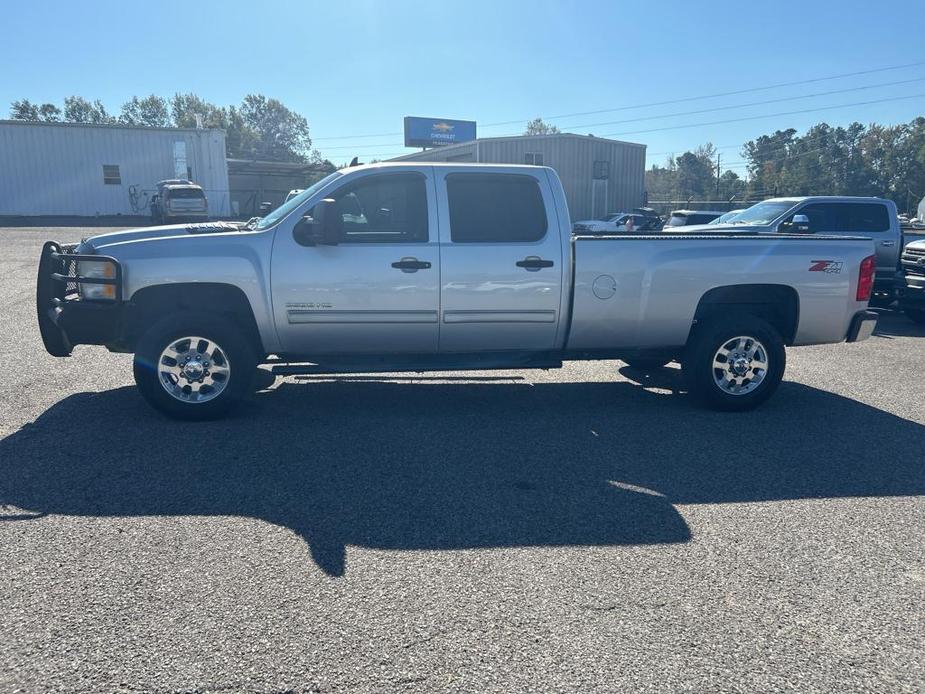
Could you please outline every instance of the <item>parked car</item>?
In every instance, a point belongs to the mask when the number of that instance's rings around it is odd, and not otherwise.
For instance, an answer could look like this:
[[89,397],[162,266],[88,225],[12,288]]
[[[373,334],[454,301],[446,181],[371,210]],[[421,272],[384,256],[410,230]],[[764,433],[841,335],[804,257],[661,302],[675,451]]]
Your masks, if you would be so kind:
[[573,223],[572,229],[577,232],[594,233],[603,233],[616,232],[621,223],[624,221],[628,213],[622,212],[617,213],[610,213],[597,219],[585,220],[581,220]]
[[900,295],[900,307],[909,318],[918,323],[925,324],[925,239],[909,243],[903,250],[901,260],[904,282]]
[[294,189],[290,190],[284,202],[288,202],[295,197],[302,193],[304,189]]
[[556,172],[548,167],[445,163],[379,163],[334,172],[266,216],[241,225],[217,224],[213,231],[152,228],[101,234],[69,247],[50,241],[42,248],[37,281],[37,314],[45,349],[54,356],[67,356],[77,344],[101,344],[116,352],[134,353],[134,378],[141,393],[153,407],[182,420],[223,415],[250,392],[258,366],[272,356],[276,373],[308,373],[511,368],[557,368],[566,360],[618,358],[647,370],[679,359],[692,396],[711,407],[728,410],[752,409],[772,394],[784,375],[785,346],[864,340],[872,333],[877,315],[866,310],[875,271],[871,239],[804,234],[757,237],[736,235],[656,237],[572,235],[564,191]]
[[583,220],[573,224],[573,231],[583,233],[615,233],[627,231],[627,223],[629,219],[633,219],[633,232],[650,232],[659,231],[662,227],[662,219],[653,211],[646,208],[638,208],[632,212],[618,213],[607,215],[597,220]]
[[720,211],[686,210],[673,211],[665,224],[665,228],[682,227],[686,226],[708,224],[712,222],[724,213]]
[[715,219],[710,222],[710,224],[724,224],[733,222],[738,215],[743,212],[745,208],[741,208],[724,213]]
[[209,216],[207,199],[203,190],[200,186],[188,180],[182,179],[171,179],[158,182],[156,194],[151,198],[150,209],[152,219],[155,224],[177,223],[193,221],[208,221]]

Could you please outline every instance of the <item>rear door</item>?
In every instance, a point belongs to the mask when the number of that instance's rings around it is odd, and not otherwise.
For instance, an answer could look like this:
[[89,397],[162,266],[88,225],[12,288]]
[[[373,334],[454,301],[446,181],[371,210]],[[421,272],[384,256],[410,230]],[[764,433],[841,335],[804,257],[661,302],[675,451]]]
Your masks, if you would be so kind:
[[441,352],[458,352],[516,350],[540,351],[555,348],[563,283],[563,252],[554,203],[542,168],[535,174],[517,170],[511,172],[439,168],[435,170],[440,201],[441,315],[439,348]]

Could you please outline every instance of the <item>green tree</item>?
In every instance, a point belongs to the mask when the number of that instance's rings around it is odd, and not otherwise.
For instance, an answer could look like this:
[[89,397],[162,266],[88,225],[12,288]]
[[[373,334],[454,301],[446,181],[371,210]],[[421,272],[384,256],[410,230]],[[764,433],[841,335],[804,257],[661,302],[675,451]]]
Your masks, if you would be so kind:
[[39,108],[39,114],[42,121],[49,122],[59,122],[61,115],[61,109],[50,103],[44,103]]
[[141,99],[136,96],[122,105],[119,121],[124,124],[140,126],[157,127],[168,127],[171,123],[167,102],[161,97],[152,94]]
[[15,120],[36,121],[40,120],[39,106],[27,99],[24,99],[12,102],[10,110],[10,118]]
[[716,173],[713,159],[715,152],[713,145],[708,143],[691,152],[686,152],[676,158],[677,176],[677,188],[680,198],[690,197],[704,199],[710,198],[714,195],[716,184]]
[[259,94],[249,94],[244,98],[239,111],[244,126],[252,132],[255,138],[253,146],[257,157],[280,161],[305,161],[310,150],[311,142],[307,120],[302,116],[290,110],[279,101]]
[[98,99],[92,102],[92,103],[82,97],[76,96],[70,96],[65,98],[64,103],[64,121],[74,123],[108,124],[115,122],[115,118],[108,113],[104,106]]
[[736,200],[743,201],[747,199],[747,183],[738,176],[738,174],[731,170],[726,170],[720,175],[717,187],[717,199],[722,200],[729,200],[734,197]]
[[645,189],[647,192],[650,200],[669,200],[675,198],[677,194],[677,169],[674,157],[669,157],[666,161],[664,166],[653,164],[650,169],[645,172]]
[[560,129],[556,126],[551,124],[547,124],[542,118],[538,117],[527,123],[524,135],[543,135],[560,133]]
[[209,102],[192,93],[183,94],[177,93],[170,100],[170,112],[173,125],[177,127],[193,128],[198,127],[196,116],[200,116],[203,128],[213,128],[228,129],[228,115],[225,109]]

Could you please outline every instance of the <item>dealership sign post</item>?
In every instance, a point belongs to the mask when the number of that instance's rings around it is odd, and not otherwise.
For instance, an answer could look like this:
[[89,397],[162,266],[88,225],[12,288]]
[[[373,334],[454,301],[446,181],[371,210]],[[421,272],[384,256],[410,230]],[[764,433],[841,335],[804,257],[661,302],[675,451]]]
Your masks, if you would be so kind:
[[406,147],[436,147],[476,140],[476,122],[444,119],[413,117],[404,117],[404,138]]

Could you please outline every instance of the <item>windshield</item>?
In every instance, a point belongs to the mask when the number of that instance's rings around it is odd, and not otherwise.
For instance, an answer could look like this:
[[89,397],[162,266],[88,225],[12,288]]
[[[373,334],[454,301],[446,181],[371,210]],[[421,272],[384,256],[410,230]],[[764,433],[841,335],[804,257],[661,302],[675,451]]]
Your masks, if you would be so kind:
[[340,172],[334,172],[325,177],[299,194],[272,211],[264,217],[259,219],[254,228],[258,230],[263,230],[275,224],[334,179],[342,175]]
[[727,212],[713,220],[710,224],[715,224],[730,223],[734,220],[736,220],[741,211],[741,210]]
[[616,215],[611,213],[598,218],[597,221],[610,222],[615,221],[621,215],[617,214]]
[[683,226],[687,224],[687,215],[681,215],[673,214],[668,221],[665,226],[669,227],[678,226]]
[[781,200],[777,201],[769,201],[758,203],[738,213],[734,221],[736,224],[753,225],[763,225],[768,224],[796,205],[797,201],[791,200]]

